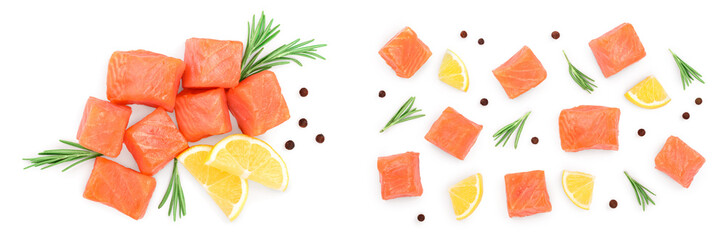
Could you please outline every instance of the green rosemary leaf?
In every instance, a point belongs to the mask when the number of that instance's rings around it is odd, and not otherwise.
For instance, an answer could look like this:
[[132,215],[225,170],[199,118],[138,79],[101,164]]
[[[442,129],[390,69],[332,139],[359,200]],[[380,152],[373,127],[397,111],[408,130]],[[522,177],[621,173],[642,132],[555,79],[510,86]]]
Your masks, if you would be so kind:
[[64,140],[60,140],[60,142],[70,146],[78,148],[79,149],[56,149],[46,150],[37,154],[41,157],[29,158],[24,158],[22,159],[28,161],[31,163],[23,169],[27,169],[33,167],[41,167],[41,170],[49,168],[67,162],[75,162],[62,170],[64,172],[72,167],[77,165],[90,159],[94,159],[104,155],[90,150],[76,143]]
[[401,107],[395,114],[388,122],[380,132],[381,133],[390,127],[397,124],[419,118],[425,116],[424,114],[412,115],[421,111],[421,110],[416,108],[412,108],[416,97],[410,97]]
[[696,79],[701,83],[705,84],[704,80],[701,79],[702,75],[698,72],[691,66],[685,62],[676,54],[670,49],[668,49],[672,55],[680,71],[681,81],[682,81],[683,89],[684,90]]
[[568,58],[568,57],[564,51],[562,51],[568,64],[569,69],[569,73],[570,75],[577,85],[579,85],[581,88],[589,93],[593,92],[595,87],[597,87],[594,83],[595,81],[591,78],[582,72],[574,66],[573,65]]
[[267,44],[279,34],[279,24],[273,24],[273,18],[268,23],[264,11],[257,22],[256,15],[248,25],[247,36],[247,44],[243,56],[241,67],[241,76],[240,81],[252,75],[271,68],[272,67],[287,64],[292,62],[302,67],[302,63],[293,56],[302,57],[312,59],[321,59],[325,60],[325,58],[315,52],[320,48],[326,46],[326,44],[317,44],[311,45],[314,39],[301,42],[299,38],[277,48],[263,56],[261,54]]
[[502,147],[504,147],[510,138],[516,131],[516,135],[514,143],[514,148],[516,149],[518,145],[519,139],[523,130],[523,127],[527,119],[531,112],[530,110],[520,118],[498,130],[493,136],[494,140],[498,140],[495,146],[498,147],[502,143],[503,143]]
[[180,218],[186,215],[186,204],[182,186],[181,185],[178,168],[178,159],[175,158],[174,161],[173,168],[170,180],[165,193],[157,209],[161,209],[169,198],[170,197],[168,216],[173,217],[173,221],[176,221],[177,217]]
[[647,192],[648,192],[654,196],[656,196],[656,194],[655,194],[647,188],[642,185],[633,178],[625,171],[624,172],[624,173],[628,179],[634,190],[635,194],[637,198],[638,204],[642,206],[643,211],[647,210],[646,209],[646,205],[650,204],[655,205],[655,203],[652,198],[651,198]]

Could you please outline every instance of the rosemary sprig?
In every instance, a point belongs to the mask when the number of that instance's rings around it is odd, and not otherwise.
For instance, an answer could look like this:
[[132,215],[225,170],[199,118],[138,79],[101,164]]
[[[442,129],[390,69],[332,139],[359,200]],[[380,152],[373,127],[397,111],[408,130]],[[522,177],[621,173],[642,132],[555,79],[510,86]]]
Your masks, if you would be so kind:
[[651,198],[648,194],[648,192],[653,195],[656,196],[656,194],[651,191],[647,188],[642,185],[634,179],[625,171],[624,172],[635,192],[637,198],[638,204],[642,206],[643,211],[645,211],[645,209],[646,205],[650,204],[655,205],[654,201]]
[[576,84],[578,84],[581,88],[589,93],[593,92],[594,91],[593,87],[598,87],[594,84],[594,80],[573,66],[565,52],[562,50],[563,53],[568,64],[568,67],[569,73]]
[[706,83],[700,78],[703,76],[688,64],[686,63],[677,55],[670,49],[668,49],[672,55],[680,71],[681,79],[683,86],[683,90],[692,83],[694,79],[696,79],[700,82],[704,84]]
[[287,64],[293,62],[302,67],[302,62],[292,57],[296,56],[314,59],[318,58],[325,60],[325,58],[316,53],[317,49],[326,46],[326,44],[320,44],[310,45],[315,39],[302,42],[298,39],[281,46],[264,56],[260,57],[261,52],[264,50],[264,46],[280,33],[279,24],[273,26],[273,18],[268,23],[263,11],[258,21],[256,21],[256,16],[253,16],[252,22],[248,23],[247,42],[241,65],[241,76],[240,81],[256,73],[267,70],[275,66]]
[[401,107],[396,113],[388,122],[382,130],[380,130],[380,133],[384,132],[385,130],[394,125],[411,120],[419,118],[425,116],[425,114],[412,115],[419,112],[422,110],[415,108],[411,108],[415,101],[415,97],[410,97]]
[[186,215],[186,210],[185,199],[178,172],[178,159],[175,158],[172,172],[170,180],[166,191],[158,208],[161,209],[167,200],[171,193],[171,199],[169,208],[168,212],[168,216],[172,216],[173,212],[173,220],[176,221],[178,215],[179,218]]
[[531,110],[524,115],[520,118],[498,130],[493,136],[494,140],[498,140],[495,146],[497,146],[502,143],[503,143],[502,147],[505,146],[508,140],[515,131],[517,132],[514,144],[514,148],[516,149],[518,144],[521,133],[524,125],[527,119],[531,112]]
[[46,150],[39,153],[40,157],[32,158],[22,158],[30,162],[32,164],[23,169],[44,166],[40,169],[44,169],[55,166],[62,163],[76,161],[61,171],[63,172],[83,162],[103,155],[88,149],[80,145],[80,144],[64,140],[59,140],[60,142],[79,149],[60,149]]

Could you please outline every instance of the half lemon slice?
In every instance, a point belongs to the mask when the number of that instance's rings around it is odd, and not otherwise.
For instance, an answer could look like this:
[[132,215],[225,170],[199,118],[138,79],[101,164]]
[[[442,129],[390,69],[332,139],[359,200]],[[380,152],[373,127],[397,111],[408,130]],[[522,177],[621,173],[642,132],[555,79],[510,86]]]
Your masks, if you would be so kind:
[[224,138],[213,147],[206,165],[210,166],[237,176],[257,182],[267,187],[278,190],[283,191],[287,188],[288,180],[288,174],[286,165],[278,153],[271,148],[268,144],[261,140],[242,134],[234,134]]
[[469,84],[469,78],[467,70],[465,65],[458,55],[453,52],[448,48],[443,58],[443,60],[439,70],[439,80],[455,88],[465,92],[467,91]]
[[449,189],[449,193],[457,220],[461,220],[466,218],[473,213],[481,201],[483,188],[482,185],[482,175],[478,173],[457,183]]
[[248,193],[248,185],[246,179],[216,169],[205,165],[213,146],[205,145],[197,145],[189,148],[176,157],[204,188],[214,201],[221,209],[231,222],[233,221],[240,213],[246,201]]
[[652,109],[658,108],[663,106],[670,102],[671,100],[658,80],[654,76],[650,76],[645,79],[630,89],[625,95],[628,100],[638,106],[643,108]]
[[590,206],[592,197],[594,181],[594,176],[586,173],[571,171],[563,170],[562,183],[565,192],[569,199],[577,206],[588,211]]

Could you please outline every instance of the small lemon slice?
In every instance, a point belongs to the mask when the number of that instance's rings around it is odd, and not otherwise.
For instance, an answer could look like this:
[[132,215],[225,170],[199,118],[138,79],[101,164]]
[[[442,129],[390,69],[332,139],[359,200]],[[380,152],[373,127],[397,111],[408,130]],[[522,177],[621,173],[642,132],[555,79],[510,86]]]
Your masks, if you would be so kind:
[[482,175],[479,172],[457,183],[449,189],[449,193],[454,211],[457,220],[461,220],[466,218],[473,213],[481,201],[483,188],[482,185]]
[[654,76],[650,76],[645,79],[633,87],[626,93],[625,92],[625,97],[631,102],[640,107],[649,109],[653,109],[661,107],[665,105],[671,101],[670,97],[667,94],[662,86]]
[[205,145],[197,145],[189,148],[176,157],[204,188],[214,201],[221,209],[231,222],[233,221],[240,213],[246,201],[248,193],[248,184],[246,179],[221,171],[206,165],[205,165],[213,146]]
[[458,55],[448,49],[445,54],[441,65],[439,71],[439,79],[443,82],[455,88],[465,92],[467,91],[469,84],[469,78],[467,70],[465,65]]
[[594,182],[594,176],[586,173],[571,171],[563,170],[562,183],[565,192],[569,199],[577,206],[588,211],[590,206],[592,197]]
[[288,174],[286,165],[278,153],[271,148],[268,144],[261,140],[242,134],[234,134],[224,138],[214,146],[206,164],[210,166],[237,176],[257,182],[267,187],[281,191],[286,190],[288,183]]

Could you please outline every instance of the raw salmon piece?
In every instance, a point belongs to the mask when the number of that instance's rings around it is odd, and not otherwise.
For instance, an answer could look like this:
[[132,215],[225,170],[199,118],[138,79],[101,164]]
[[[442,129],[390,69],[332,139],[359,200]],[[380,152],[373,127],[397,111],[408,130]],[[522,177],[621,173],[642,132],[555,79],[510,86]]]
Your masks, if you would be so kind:
[[153,177],[147,176],[129,168],[127,168],[113,161],[101,157],[97,157],[92,171],[83,194],[84,198],[101,203],[114,208],[123,213],[136,220],[140,219],[144,216],[156,185],[156,181]]
[[479,134],[483,126],[469,120],[452,108],[451,107],[447,107],[431,127],[427,134],[425,135],[425,139],[444,151],[463,161],[476,141]]
[[386,62],[396,73],[397,76],[405,78],[410,78],[421,68],[432,54],[428,47],[418,38],[416,33],[410,27],[406,27],[388,41],[379,52],[380,55]]
[[598,38],[592,40],[588,43],[604,76],[607,77],[614,75],[623,69],[645,57],[646,53],[640,40],[632,25],[628,23],[624,23],[611,30]]
[[279,125],[290,118],[289,111],[275,74],[270,71],[264,71],[253,75],[245,79],[235,87],[228,90],[227,95],[228,107],[236,119],[240,129],[245,134],[253,137],[263,134],[268,130]]
[[179,59],[148,51],[142,50],[135,50],[133,51],[118,51],[113,53],[110,59],[108,67],[107,84],[107,97],[113,103],[125,105],[128,104],[141,104],[153,107],[161,107],[170,112],[173,111],[176,95],[178,92],[179,82],[184,71],[184,62]]
[[696,174],[705,162],[705,158],[685,143],[679,138],[674,136],[670,136],[661,150],[655,158],[655,168],[665,173],[684,187],[688,189]]
[[419,162],[419,153],[415,152],[407,152],[405,153],[378,158],[377,167],[378,167],[381,186],[381,194],[383,200],[387,200],[401,197],[422,196],[423,190],[420,179]]
[[513,99],[535,87],[545,80],[547,76],[546,71],[541,63],[529,47],[525,46],[507,61],[497,68],[492,71],[494,75],[504,89],[509,98]]
[[176,98],[175,111],[176,119],[181,133],[187,141],[194,142],[206,137],[226,133],[231,131],[231,123],[227,103],[226,94],[223,88],[218,88],[214,89],[206,90],[184,89]]
[[186,41],[185,46],[184,61],[186,66],[183,75],[182,82],[183,88],[230,88],[236,86],[239,82],[241,75],[241,65],[243,54],[243,43],[238,41],[228,41],[198,38],[191,38]]
[[620,109],[600,106],[593,106],[584,105],[562,110],[559,117],[559,130],[562,149],[567,152],[576,152],[589,149],[618,150],[618,125],[620,113]]
[[167,113],[162,108],[158,108],[141,120],[127,129],[124,136],[124,142],[127,148],[134,158],[138,166],[141,173],[152,176],[165,166],[165,165],[189,146],[187,142]]
[[81,122],[77,133],[77,137],[79,144],[89,149],[109,157],[116,157],[120,154],[123,144],[123,137],[132,111],[130,107],[119,105],[92,97],[89,97],[87,101]]
[[510,217],[523,217],[539,213],[550,212],[552,208],[546,186],[544,171],[538,170],[534,171],[515,173],[505,175],[506,194],[507,199],[508,213]]

